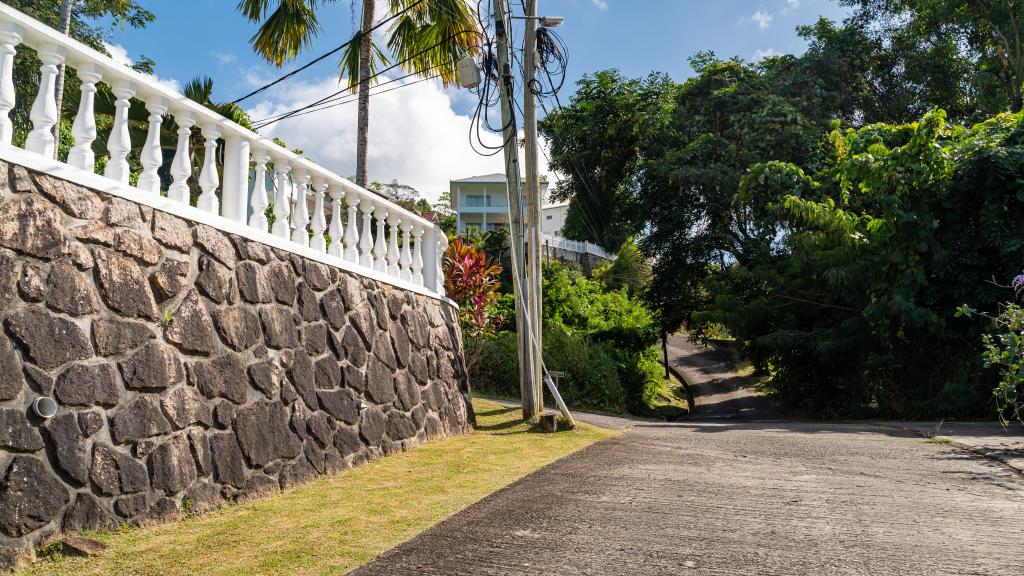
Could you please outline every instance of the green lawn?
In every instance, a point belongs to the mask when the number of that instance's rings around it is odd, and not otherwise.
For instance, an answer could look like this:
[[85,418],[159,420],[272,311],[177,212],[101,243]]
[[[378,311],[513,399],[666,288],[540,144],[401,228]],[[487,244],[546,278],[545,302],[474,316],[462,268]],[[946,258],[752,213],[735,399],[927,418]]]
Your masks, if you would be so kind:
[[518,411],[480,400],[474,400],[480,426],[472,434],[428,443],[402,454],[389,457],[289,491],[278,496],[237,505],[172,524],[144,529],[130,529],[95,536],[111,546],[101,557],[87,558],[64,555],[58,545],[41,554],[46,557],[19,575],[173,575],[283,574],[296,575],[344,574],[486,496],[537,469],[615,433],[584,424],[572,431],[547,434],[536,432],[517,420]]

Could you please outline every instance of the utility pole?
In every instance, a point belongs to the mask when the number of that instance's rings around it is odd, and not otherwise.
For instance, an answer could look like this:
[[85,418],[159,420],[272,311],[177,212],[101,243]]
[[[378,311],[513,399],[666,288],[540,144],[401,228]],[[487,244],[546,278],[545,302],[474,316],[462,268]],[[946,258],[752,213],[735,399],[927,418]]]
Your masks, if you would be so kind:
[[500,75],[499,87],[501,114],[502,118],[507,187],[511,220],[510,224],[512,248],[513,276],[513,287],[516,305],[516,320],[521,398],[524,421],[537,415],[534,405],[535,388],[539,389],[540,381],[534,384],[532,376],[533,359],[529,331],[529,313],[526,304],[529,292],[523,279],[525,270],[524,253],[524,237],[522,199],[518,158],[517,128],[511,99],[513,87],[511,67],[509,63],[508,26],[509,21],[504,0],[493,0],[498,70]]
[[542,235],[542,199],[538,169],[538,150],[535,84],[537,64],[537,0],[524,0],[524,53],[523,64],[524,70],[523,103],[525,142],[525,158],[526,194],[528,207],[527,216],[527,286],[530,322],[533,334],[530,344],[532,352],[531,379],[533,383],[532,400],[535,412],[543,413],[543,398],[542,301],[542,269],[541,265]]

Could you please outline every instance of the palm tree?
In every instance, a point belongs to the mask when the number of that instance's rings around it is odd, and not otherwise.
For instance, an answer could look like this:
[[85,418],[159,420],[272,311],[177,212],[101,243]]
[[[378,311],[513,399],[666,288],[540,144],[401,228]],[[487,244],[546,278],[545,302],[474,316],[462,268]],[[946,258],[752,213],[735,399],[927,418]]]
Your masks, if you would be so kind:
[[[364,187],[368,185],[367,156],[369,121],[369,91],[374,74],[384,66],[394,65],[410,73],[425,77],[437,75],[446,86],[456,82],[456,61],[465,54],[476,54],[479,48],[478,20],[466,0],[387,0],[388,12],[397,16],[386,30],[384,43],[387,52],[375,41],[371,32],[375,16],[375,0],[362,0],[362,16],[360,29],[344,49],[338,63],[340,76],[348,79],[350,89],[358,92],[356,183]],[[240,0],[238,8],[251,21],[261,23],[251,40],[255,52],[277,67],[296,57],[301,51],[310,47],[312,40],[321,30],[315,10],[319,4],[338,2],[340,0]]]

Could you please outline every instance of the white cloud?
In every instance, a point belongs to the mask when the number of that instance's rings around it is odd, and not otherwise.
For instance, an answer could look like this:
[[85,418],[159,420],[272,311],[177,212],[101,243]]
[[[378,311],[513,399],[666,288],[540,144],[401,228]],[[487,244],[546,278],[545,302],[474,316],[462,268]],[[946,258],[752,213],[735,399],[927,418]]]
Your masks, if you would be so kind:
[[114,44],[104,43],[105,48],[115,62],[122,65],[129,66],[133,64],[133,61],[127,56],[127,51],[123,46]]
[[756,50],[753,56],[753,61],[759,61],[769,57],[776,56],[779,54],[774,48],[769,48],[767,49],[760,49]]
[[[455,104],[461,97],[445,89],[435,80],[372,96],[370,103],[369,173],[371,180],[388,181],[395,179],[414,188],[431,201],[449,188],[449,180],[504,171],[502,154],[484,158],[474,152],[469,144],[470,116],[456,113]],[[260,130],[264,136],[281,138],[289,147],[302,149],[307,157],[342,176],[351,177],[355,171],[357,106],[352,102],[306,115],[293,117]],[[286,88],[271,90],[268,98],[249,110],[254,119],[258,119],[287,111],[320,99],[340,89],[336,76],[312,82],[289,82]],[[485,132],[484,141],[490,145],[500,145],[500,136]],[[542,173],[548,173],[545,158],[540,159]]]
[[237,56],[232,53],[228,53],[212,52],[211,54],[218,64],[223,65],[233,63],[237,60]]
[[600,11],[603,12],[608,9],[608,3],[604,0],[591,0],[592,4]]
[[[120,45],[103,42],[104,47],[116,63],[126,66],[130,66],[134,64],[134,60],[128,56],[127,49]],[[156,82],[173,91],[180,92],[181,88],[181,84],[177,79],[171,78],[161,78],[155,74],[151,76]]]
[[774,17],[773,15],[761,10],[759,10],[753,14],[750,19],[758,24],[759,29],[764,30],[769,28]]
[[787,16],[791,12],[799,8],[801,4],[801,0],[786,0],[786,4],[780,11],[780,15]]

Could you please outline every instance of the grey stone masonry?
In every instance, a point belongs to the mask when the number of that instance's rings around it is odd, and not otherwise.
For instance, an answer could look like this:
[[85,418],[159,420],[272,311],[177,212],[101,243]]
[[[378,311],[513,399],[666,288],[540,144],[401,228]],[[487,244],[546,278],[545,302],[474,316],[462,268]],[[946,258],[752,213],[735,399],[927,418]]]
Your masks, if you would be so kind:
[[[0,571],[13,569],[33,555],[33,550],[65,532],[112,529],[122,523],[148,525],[262,496],[399,451],[426,440],[468,431],[465,368],[457,312],[451,305],[115,197],[0,161]],[[56,416],[44,421],[30,407],[40,396],[50,396],[59,404]]]

